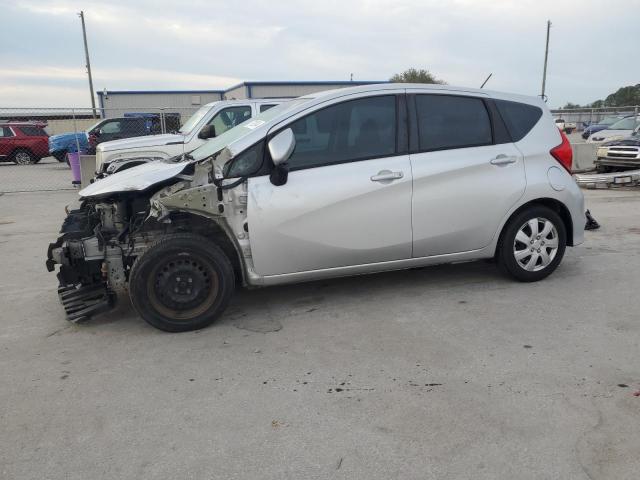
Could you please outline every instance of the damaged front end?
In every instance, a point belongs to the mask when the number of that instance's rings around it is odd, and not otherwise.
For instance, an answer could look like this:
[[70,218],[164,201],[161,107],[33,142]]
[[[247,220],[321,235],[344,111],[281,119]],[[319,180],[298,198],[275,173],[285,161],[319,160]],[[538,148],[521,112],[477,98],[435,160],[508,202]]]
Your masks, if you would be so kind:
[[59,282],[58,293],[68,319],[74,323],[114,308],[117,298],[127,291],[130,272],[137,259],[152,245],[166,234],[186,232],[195,233],[216,242],[230,259],[239,278],[244,282],[244,265],[251,259],[246,222],[246,182],[241,182],[231,188],[222,188],[216,184],[216,168],[214,158],[199,162],[157,162],[136,167],[98,181],[80,192],[81,200],[69,208],[57,241],[49,245],[46,264],[48,270],[53,271],[59,266],[57,275]]

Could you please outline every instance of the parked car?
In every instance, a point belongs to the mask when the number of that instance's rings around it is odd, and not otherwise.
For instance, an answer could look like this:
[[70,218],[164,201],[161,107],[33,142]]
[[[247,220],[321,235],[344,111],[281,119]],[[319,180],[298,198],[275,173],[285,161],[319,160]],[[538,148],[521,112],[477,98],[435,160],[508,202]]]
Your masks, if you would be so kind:
[[585,124],[582,134],[583,139],[588,139],[590,135],[591,135],[607,128],[611,125],[617,122],[624,117],[618,116],[608,116],[599,121],[593,123]]
[[48,156],[48,135],[44,129],[47,123],[37,122],[19,122],[10,122],[0,123],[0,161],[12,161],[19,165],[24,165],[37,163],[44,157]]
[[134,138],[99,144],[96,150],[96,177],[101,178],[115,172],[155,160],[167,158],[187,153],[197,148],[207,140],[223,133],[229,129],[270,108],[282,103],[281,99],[252,99],[248,100],[232,100],[212,102],[201,107],[175,133],[142,138]]
[[102,179],[81,190],[79,203],[70,209],[59,239],[49,246],[47,266],[51,272],[59,265],[59,296],[70,320],[76,321],[111,308],[116,294],[127,288],[136,311],[151,325],[169,332],[203,328],[224,312],[237,282],[249,286],[263,286],[495,257],[500,268],[516,280],[529,282],[543,279],[557,268],[567,247],[583,242],[585,220],[583,195],[570,174],[573,152],[566,136],[557,129],[542,99],[466,88],[413,84],[382,84],[326,91],[283,103],[206,142],[186,159],[171,159],[140,165]]
[[636,131],[630,136],[619,140],[607,141],[598,146],[596,153],[596,159],[595,163],[596,169],[599,173],[604,173],[609,172],[615,169],[621,170],[628,169],[640,169],[640,133],[637,128]]
[[[161,116],[156,113],[131,113],[121,117],[104,119],[99,121],[85,132],[59,134],[51,136],[49,142],[49,153],[59,161],[64,161],[67,153],[77,151],[77,148],[93,155],[98,144],[109,141],[127,138],[153,135],[160,132]],[[179,127],[179,114],[166,114],[167,124]]]
[[570,122],[566,122],[564,119],[560,118],[556,118],[555,121],[556,126],[562,131],[568,134],[571,134],[577,127],[576,123]]
[[587,143],[601,143],[607,141],[619,140],[629,136],[636,131],[640,125],[640,115],[637,116],[634,115],[625,117],[617,122],[602,130],[593,134],[587,139]]

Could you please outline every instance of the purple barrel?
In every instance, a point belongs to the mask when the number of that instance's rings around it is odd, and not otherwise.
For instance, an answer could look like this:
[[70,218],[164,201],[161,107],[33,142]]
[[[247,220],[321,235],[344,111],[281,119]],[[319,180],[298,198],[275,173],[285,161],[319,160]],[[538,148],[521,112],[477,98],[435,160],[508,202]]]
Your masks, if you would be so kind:
[[68,152],[67,155],[68,161],[72,171],[72,178],[73,176],[72,185],[80,185],[81,183],[80,155],[80,153],[76,152]]

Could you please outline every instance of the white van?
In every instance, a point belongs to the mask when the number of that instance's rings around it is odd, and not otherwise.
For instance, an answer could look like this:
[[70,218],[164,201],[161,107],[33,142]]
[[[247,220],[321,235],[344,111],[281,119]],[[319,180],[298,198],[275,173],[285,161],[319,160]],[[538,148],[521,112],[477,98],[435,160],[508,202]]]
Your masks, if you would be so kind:
[[96,174],[98,178],[144,163],[155,160],[168,158],[190,152],[201,145],[208,139],[219,135],[254,116],[285,101],[284,99],[248,99],[246,100],[229,100],[213,102],[203,106],[188,119],[177,132],[165,134],[130,138],[106,142],[99,144],[96,149]]

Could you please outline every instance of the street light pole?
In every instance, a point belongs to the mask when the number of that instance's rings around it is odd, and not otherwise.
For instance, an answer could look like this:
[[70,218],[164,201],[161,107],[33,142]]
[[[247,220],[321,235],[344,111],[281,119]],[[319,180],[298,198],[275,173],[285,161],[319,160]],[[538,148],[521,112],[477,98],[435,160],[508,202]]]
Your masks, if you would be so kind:
[[551,22],[547,20],[546,46],[545,49],[544,66],[543,73],[542,86],[541,96],[544,100],[545,98],[546,79],[547,71],[548,54],[549,46],[549,41]]
[[81,20],[83,36],[86,62],[86,67],[88,75],[90,92],[91,104],[92,106],[93,118],[97,118],[96,112],[95,97],[94,97],[92,77],[90,62],[88,47],[85,24],[84,15],[83,11],[78,14]]

